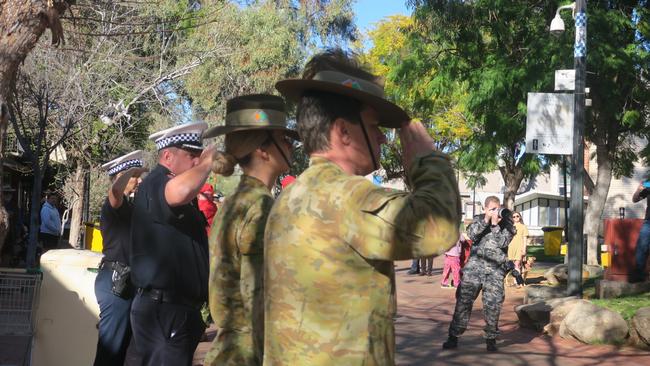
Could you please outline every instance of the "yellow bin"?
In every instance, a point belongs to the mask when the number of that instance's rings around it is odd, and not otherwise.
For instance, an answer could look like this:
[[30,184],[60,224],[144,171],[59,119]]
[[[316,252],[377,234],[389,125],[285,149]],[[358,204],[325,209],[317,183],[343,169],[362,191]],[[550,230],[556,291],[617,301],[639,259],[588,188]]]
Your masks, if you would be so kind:
[[609,252],[602,252],[601,255],[601,265],[604,267],[610,267],[610,257]]
[[551,256],[555,256],[560,255],[561,243],[563,227],[547,226],[549,227],[543,227],[542,229],[544,233],[544,251],[545,255]]
[[95,252],[101,253],[103,250],[103,241],[100,229],[99,228],[99,223],[95,223],[85,222],[85,248]]

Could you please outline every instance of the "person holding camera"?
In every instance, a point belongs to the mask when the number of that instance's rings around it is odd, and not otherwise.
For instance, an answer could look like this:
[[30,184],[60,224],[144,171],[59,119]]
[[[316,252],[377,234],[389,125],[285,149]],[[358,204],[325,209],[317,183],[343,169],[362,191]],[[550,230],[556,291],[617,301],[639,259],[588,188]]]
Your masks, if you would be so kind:
[[103,241],[103,256],[95,282],[95,293],[100,309],[100,317],[98,327],[98,341],[94,365],[122,365],[125,360],[127,350],[131,337],[130,312],[133,296],[133,290],[129,280],[130,264],[130,235],[131,219],[133,208],[132,202],[128,199],[136,190],[141,180],[140,177],[147,169],[143,167],[142,150],[137,150],[104,164],[102,168],[106,170],[111,182],[108,194],[101,209],[100,225]]
[[486,325],[484,329],[487,348],[491,353],[497,351],[496,340],[498,333],[498,321],[504,297],[504,279],[508,271],[507,264],[507,248],[516,232],[512,219],[511,211],[501,207],[499,198],[491,195],[485,199],[484,214],[477,216],[467,229],[468,236],[473,243],[469,260],[463,271],[463,278],[456,294],[456,303],[453,318],[449,328],[449,335],[447,340],[443,345],[443,349],[452,349],[457,348],[459,336],[463,334],[467,327],[473,304],[481,290],[482,292],[483,309]]

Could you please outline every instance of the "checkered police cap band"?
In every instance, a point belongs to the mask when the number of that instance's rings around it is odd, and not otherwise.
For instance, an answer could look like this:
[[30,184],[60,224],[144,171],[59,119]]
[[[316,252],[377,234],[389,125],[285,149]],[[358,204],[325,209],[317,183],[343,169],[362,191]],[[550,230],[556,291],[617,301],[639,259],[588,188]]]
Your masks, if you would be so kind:
[[200,139],[201,135],[196,133],[183,133],[159,139],[155,141],[158,150],[173,146],[188,145],[193,145],[200,149],[201,145]]
[[109,176],[112,176],[121,172],[128,169],[135,167],[141,167],[144,165],[142,160],[134,159],[133,160],[129,160],[121,163],[110,169],[107,172]]

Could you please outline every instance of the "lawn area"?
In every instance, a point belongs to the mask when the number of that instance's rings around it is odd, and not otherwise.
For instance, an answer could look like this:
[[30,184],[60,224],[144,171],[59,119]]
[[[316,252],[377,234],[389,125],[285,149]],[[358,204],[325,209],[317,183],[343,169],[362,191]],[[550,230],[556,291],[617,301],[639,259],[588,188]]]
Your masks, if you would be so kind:
[[536,257],[536,261],[539,262],[562,263],[564,263],[564,255],[551,256],[544,254],[544,246],[527,246],[527,255]]
[[595,304],[620,313],[624,319],[629,320],[639,308],[646,307],[650,307],[650,293],[646,293],[637,295],[610,299],[594,299],[590,300]]

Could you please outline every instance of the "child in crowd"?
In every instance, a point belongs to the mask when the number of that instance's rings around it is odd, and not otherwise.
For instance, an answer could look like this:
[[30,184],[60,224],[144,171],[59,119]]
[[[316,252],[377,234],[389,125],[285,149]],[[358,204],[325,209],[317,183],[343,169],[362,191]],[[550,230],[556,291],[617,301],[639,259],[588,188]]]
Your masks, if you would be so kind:
[[[461,266],[460,259],[463,242],[468,240],[466,234],[462,233],[459,238],[455,246],[445,253],[445,259],[441,285],[442,288],[457,288],[460,284],[460,276]],[[453,285],[449,283],[450,278],[450,271],[453,278]]]

